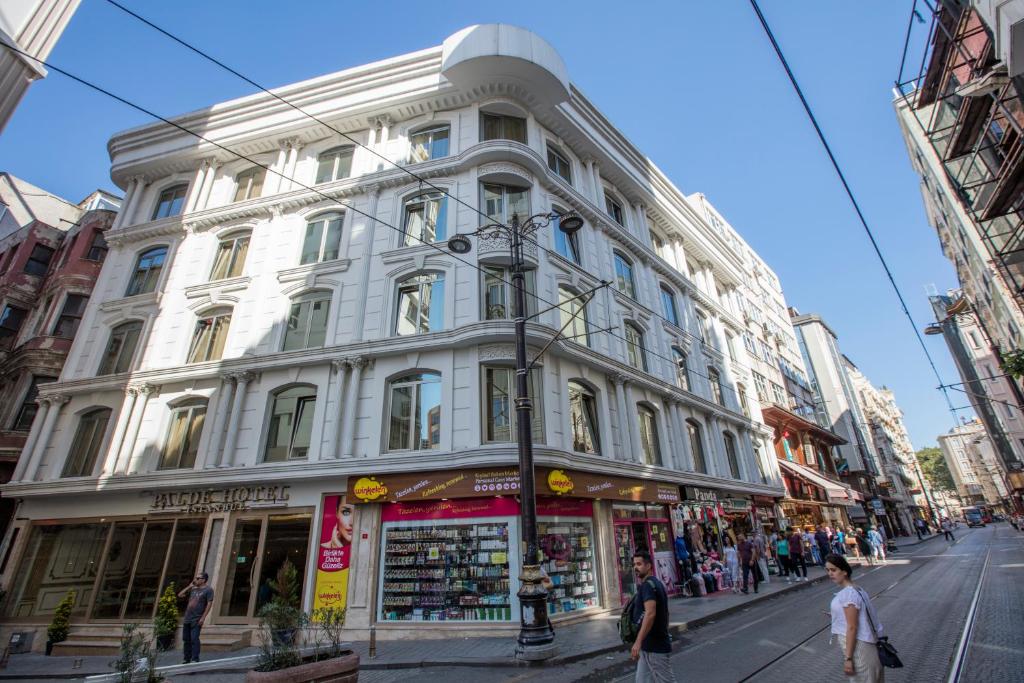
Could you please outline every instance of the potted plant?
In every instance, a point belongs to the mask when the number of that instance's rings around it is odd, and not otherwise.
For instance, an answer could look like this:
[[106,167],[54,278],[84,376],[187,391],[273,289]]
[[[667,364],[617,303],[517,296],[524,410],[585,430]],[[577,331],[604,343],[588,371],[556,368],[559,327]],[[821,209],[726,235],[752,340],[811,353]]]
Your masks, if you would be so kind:
[[70,617],[73,609],[76,595],[73,591],[69,591],[61,601],[56,606],[53,617],[50,624],[47,629],[47,638],[45,654],[48,656],[51,655],[54,644],[65,641],[67,639],[70,628]]
[[269,580],[269,586],[274,595],[271,601],[261,609],[259,615],[274,641],[282,645],[290,645],[294,643],[296,631],[302,624],[304,615],[299,608],[299,592],[298,573],[294,564],[286,559],[279,568],[276,574],[276,580]]
[[160,649],[141,632],[136,624],[127,624],[123,626],[118,656],[110,665],[115,671],[119,683],[160,683],[166,679],[156,670]]
[[174,588],[173,581],[165,589],[158,603],[154,621],[153,630],[157,648],[161,651],[169,651],[173,646],[178,625],[179,614],[177,597]]

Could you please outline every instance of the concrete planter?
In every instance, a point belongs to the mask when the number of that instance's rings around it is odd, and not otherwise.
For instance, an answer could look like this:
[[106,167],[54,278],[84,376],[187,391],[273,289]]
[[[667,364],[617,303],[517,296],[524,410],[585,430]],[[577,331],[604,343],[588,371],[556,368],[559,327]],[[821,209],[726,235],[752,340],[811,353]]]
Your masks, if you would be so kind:
[[245,683],[357,683],[359,670],[359,656],[351,651],[346,651],[339,656],[331,659],[312,662],[282,670],[266,672],[250,671],[246,673]]

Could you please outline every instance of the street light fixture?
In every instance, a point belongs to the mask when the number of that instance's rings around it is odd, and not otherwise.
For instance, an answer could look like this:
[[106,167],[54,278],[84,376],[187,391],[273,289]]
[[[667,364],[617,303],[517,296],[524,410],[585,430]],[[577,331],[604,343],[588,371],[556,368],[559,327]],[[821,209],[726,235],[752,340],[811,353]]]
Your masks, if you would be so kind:
[[518,214],[514,214],[509,225],[494,223],[483,226],[471,233],[454,235],[448,242],[448,249],[456,254],[468,254],[472,248],[469,236],[482,236],[507,240],[510,245],[512,284],[514,291],[516,386],[515,405],[520,478],[520,525],[523,554],[518,596],[520,603],[520,632],[517,639],[516,657],[529,661],[544,660],[556,654],[553,631],[548,619],[547,594],[540,568],[536,513],[535,477],[532,444],[532,403],[527,390],[527,378],[532,363],[528,363],[525,331],[526,313],[523,239],[554,222],[567,235],[572,236],[583,226],[583,220],[575,213],[566,214],[550,213],[531,216],[521,223]]

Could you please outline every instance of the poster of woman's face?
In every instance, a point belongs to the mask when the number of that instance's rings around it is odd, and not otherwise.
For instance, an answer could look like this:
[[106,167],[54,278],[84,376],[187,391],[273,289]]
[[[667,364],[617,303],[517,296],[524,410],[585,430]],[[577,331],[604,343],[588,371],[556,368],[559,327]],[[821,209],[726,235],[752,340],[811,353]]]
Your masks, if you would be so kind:
[[324,510],[324,518],[321,533],[321,547],[328,548],[337,548],[349,546],[353,538],[353,520],[354,506],[344,502],[343,496],[329,496],[325,499]]

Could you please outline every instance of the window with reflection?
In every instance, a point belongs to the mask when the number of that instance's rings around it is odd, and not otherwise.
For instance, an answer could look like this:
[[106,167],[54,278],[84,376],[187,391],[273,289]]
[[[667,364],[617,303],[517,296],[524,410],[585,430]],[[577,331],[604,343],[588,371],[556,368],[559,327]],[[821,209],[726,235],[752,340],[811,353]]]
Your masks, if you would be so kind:
[[168,250],[168,246],[157,246],[141,253],[138,258],[127,288],[125,296],[134,296],[153,292],[157,287]]
[[182,211],[185,197],[188,189],[188,184],[181,184],[164,189],[159,195],[158,200],[151,218],[152,220],[179,215]]
[[85,295],[75,294],[67,294],[61,313],[55,324],[53,331],[53,336],[69,339],[74,338],[84,314],[87,302],[89,297]]
[[600,452],[600,441],[598,425],[596,398],[594,392],[584,385],[575,381],[569,381],[568,386],[570,424],[573,450],[581,453],[596,454]]
[[484,183],[482,187],[484,212],[491,222],[506,224],[510,223],[513,215],[517,213],[521,221],[530,215],[529,189]]
[[273,395],[264,461],[269,462],[278,462],[306,458],[311,442],[316,396],[316,388],[308,385],[302,385],[276,391]]
[[410,156],[409,163],[416,163],[445,157],[449,155],[449,143],[450,127],[446,125],[419,131],[410,135]]
[[559,150],[548,143],[547,148],[547,158],[548,168],[569,183],[572,184],[571,171],[571,165],[567,157]]
[[91,261],[102,262],[104,261],[108,251],[108,245],[106,241],[104,232],[97,228],[94,232],[92,240],[84,258]]
[[723,436],[726,454],[731,476],[735,479],[740,479],[740,471],[736,447],[735,437],[729,431],[724,431]]
[[[484,366],[484,437],[486,442],[517,442],[515,409],[516,381],[515,369],[507,366]],[[532,425],[533,441],[540,443],[544,442],[543,410],[538,389],[541,380],[540,369],[535,367],[527,375],[527,395],[532,401]]]
[[639,418],[641,447],[644,464],[662,466],[662,460],[656,424],[656,416],[652,409],[644,405],[637,405]]
[[303,295],[292,300],[287,321],[283,346],[284,351],[321,347],[325,344],[331,299],[331,292],[317,291]]
[[318,156],[318,164],[315,183],[325,183],[350,177],[351,173],[354,146],[339,146],[323,152]]
[[185,469],[194,467],[206,414],[207,406],[206,401],[194,401],[177,407],[172,411],[169,432],[160,455],[158,469]]
[[584,297],[580,297],[575,291],[566,287],[559,287],[559,324],[564,327],[562,332],[563,336],[577,343],[584,345],[589,345],[589,337]]
[[700,425],[695,420],[687,419],[686,422],[687,430],[694,462],[695,471],[707,474],[707,465]]
[[337,259],[339,255],[343,221],[344,215],[339,213],[330,213],[316,217],[307,223],[304,238],[300,264],[323,262]]
[[242,276],[250,241],[251,233],[245,232],[227,236],[220,240],[210,277],[212,281]]
[[80,418],[73,442],[62,472],[62,477],[68,477],[91,476],[96,466],[101,447],[112,412],[110,408],[100,408],[83,414]]
[[[573,234],[569,234],[560,229],[558,217],[550,223],[554,238],[556,252],[563,257],[578,265],[581,263],[580,254],[580,249],[578,241],[578,232]],[[553,208],[553,212],[559,216],[567,212]]]
[[[514,291],[511,269],[490,265],[481,266],[483,281],[484,320],[513,319],[515,307]],[[525,309],[527,317],[533,315],[537,311],[536,284],[536,269],[529,269],[524,272],[525,288]]]
[[672,353],[676,368],[676,382],[678,387],[687,391],[690,391],[690,382],[688,366],[688,359],[686,354],[681,348],[673,346]]
[[627,358],[630,365],[637,369],[647,371],[646,354],[643,335],[640,329],[628,321],[625,325],[625,335]]
[[416,196],[406,202],[403,235],[403,246],[410,246],[441,241],[447,239],[447,197],[439,191]]
[[438,449],[440,445],[441,415],[441,375],[437,373],[422,372],[406,375],[392,380],[389,384],[389,416],[388,451]]
[[101,375],[116,374],[127,372],[132,369],[132,362],[143,327],[142,321],[128,321],[113,328],[97,374]]
[[724,405],[723,400],[723,391],[720,374],[715,368],[708,368],[708,379],[711,389],[712,400],[719,405]]
[[605,194],[606,214],[610,217],[617,223],[622,226],[625,225],[622,205],[606,190]]
[[260,197],[266,173],[266,169],[257,165],[236,175],[236,190],[233,201],[237,202]]
[[208,313],[197,321],[186,362],[195,363],[221,359],[224,350],[231,320],[231,309],[223,309]]
[[444,329],[444,274],[436,272],[418,274],[408,277],[398,283],[398,294],[397,315],[395,335],[413,335],[439,331]]
[[616,280],[616,286],[620,292],[631,298],[636,299],[636,293],[632,262],[620,253],[614,252],[614,264]]
[[481,112],[481,141],[496,140],[509,140],[526,144],[527,140],[526,127],[526,119],[514,116]]

